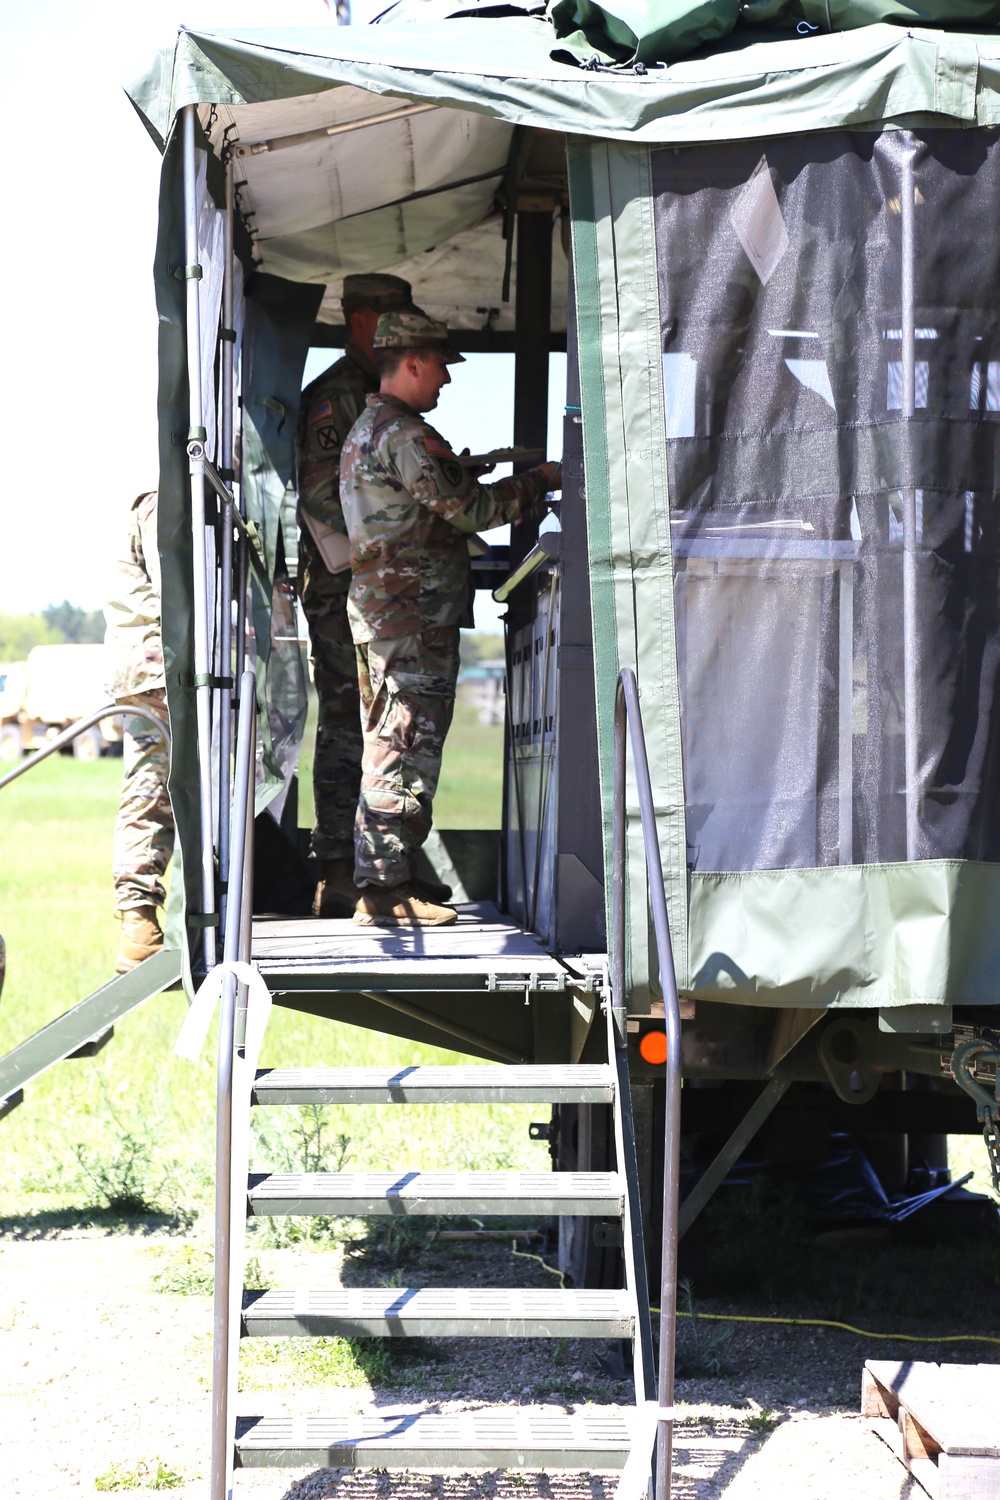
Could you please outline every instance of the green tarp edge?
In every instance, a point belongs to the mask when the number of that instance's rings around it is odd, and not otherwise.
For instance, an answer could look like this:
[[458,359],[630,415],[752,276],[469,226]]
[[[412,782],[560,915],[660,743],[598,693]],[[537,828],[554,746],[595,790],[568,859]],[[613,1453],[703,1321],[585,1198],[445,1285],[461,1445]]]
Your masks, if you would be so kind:
[[[636,670],[652,781],[676,970],[682,982],[687,972],[687,877],[679,695],[674,637],[672,558],[664,449],[659,437],[664,422],[658,305],[648,294],[657,279],[648,150],[644,147],[601,142],[588,148],[572,145],[569,155],[578,317],[596,691],[606,870],[611,868],[613,714],[618,673],[626,664]],[[627,779],[627,898],[630,915],[626,978],[630,1010],[645,1010],[660,986],[648,909],[645,858],[630,758]]]
[[168,787],[177,832],[171,887],[173,916],[172,939],[183,939],[184,985],[191,996],[191,949],[186,929],[176,910],[177,892],[183,892],[183,913],[202,911],[198,833],[200,826],[196,719],[193,674],[192,538],[187,454],[183,439],[189,425],[185,327],[185,284],[172,275],[169,267],[184,264],[183,171],[180,131],[172,131],[167,137],[161,169],[158,232],[153,269],[158,325],[158,548],[160,553],[163,608],[161,625],[171,737],[171,757]]
[[529,18],[498,20],[475,18],[432,24],[235,33],[183,33],[126,90],[156,136],[165,136],[177,109],[188,103],[239,103],[288,98],[348,83],[371,91],[480,111],[509,122],[611,139],[677,143],[759,137],[764,119],[768,135],[843,128],[875,127],[892,118],[983,125],[1000,123],[1000,37],[880,24],[830,35],[743,41],[638,76],[590,73],[551,61],[552,31],[547,22]]
[[1000,866],[958,860],[724,874],[696,873],[691,876],[690,935],[690,979],[683,989],[696,999],[788,1007],[880,1008],[910,1004],[994,1005],[1000,1002]]

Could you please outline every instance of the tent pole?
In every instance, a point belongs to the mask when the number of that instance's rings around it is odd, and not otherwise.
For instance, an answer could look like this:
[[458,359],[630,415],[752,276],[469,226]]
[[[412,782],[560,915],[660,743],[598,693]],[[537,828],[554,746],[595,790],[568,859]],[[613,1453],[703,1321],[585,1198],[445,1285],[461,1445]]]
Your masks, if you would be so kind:
[[[211,743],[211,674],[208,624],[205,507],[205,453],[206,432],[203,420],[199,288],[200,274],[197,211],[195,135],[196,105],[188,105],[182,109],[184,177],[186,325],[189,402],[188,451],[191,499],[195,679],[201,835],[202,919],[214,918],[215,908]],[[206,969],[215,965],[216,937],[214,924],[203,927],[203,956]]]
[[[220,646],[219,731],[219,851],[221,928],[224,935],[227,919],[227,894],[230,858],[230,835],[228,813],[230,790],[232,726],[232,680],[233,502],[229,497],[223,502],[221,522],[221,571],[219,637]],[[234,320],[233,257],[233,229],[234,195],[232,164],[227,152],[226,165],[224,268],[221,355],[221,475],[231,493],[234,485],[233,422],[234,381],[236,352]]]
[[[916,491],[912,488],[903,490],[903,609],[905,802],[906,828],[906,859],[910,861],[920,858],[920,817],[918,728],[919,708]],[[908,133],[902,159],[901,206],[901,327],[902,421],[911,422],[915,414],[915,148]]]

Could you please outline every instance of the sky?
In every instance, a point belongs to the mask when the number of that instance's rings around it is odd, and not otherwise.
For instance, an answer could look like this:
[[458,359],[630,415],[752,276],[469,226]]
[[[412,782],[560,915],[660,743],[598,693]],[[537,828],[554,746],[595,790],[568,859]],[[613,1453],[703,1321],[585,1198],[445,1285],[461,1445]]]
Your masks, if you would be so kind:
[[[0,430],[11,473],[0,509],[0,612],[30,612],[66,598],[87,610],[102,606],[128,504],[137,493],[155,485],[156,323],[152,277],[160,157],[121,88],[183,24],[193,29],[336,24],[322,0],[94,0],[0,0],[0,127],[7,145],[0,170],[6,231],[0,238],[0,284],[5,290],[0,361]],[[513,357],[484,356],[469,362],[443,398],[433,421],[458,445],[479,449],[510,442],[510,423],[495,414],[511,412]],[[561,408],[565,360],[554,360],[553,419]],[[384,7],[384,0],[354,0],[357,25]],[[312,353],[307,380],[329,361],[330,352]],[[496,615],[483,604],[484,622]]]

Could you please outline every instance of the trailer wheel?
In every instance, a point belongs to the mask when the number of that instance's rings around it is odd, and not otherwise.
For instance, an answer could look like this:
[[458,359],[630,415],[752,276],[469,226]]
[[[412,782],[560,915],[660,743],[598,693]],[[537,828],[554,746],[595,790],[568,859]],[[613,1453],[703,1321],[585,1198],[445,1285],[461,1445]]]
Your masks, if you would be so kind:
[[8,725],[0,729],[0,761],[7,762],[14,762],[20,759],[22,754],[22,743],[20,731],[16,726]]
[[96,727],[92,727],[78,736],[73,742],[73,755],[75,759],[86,762],[93,762],[100,758],[103,750],[103,738]]

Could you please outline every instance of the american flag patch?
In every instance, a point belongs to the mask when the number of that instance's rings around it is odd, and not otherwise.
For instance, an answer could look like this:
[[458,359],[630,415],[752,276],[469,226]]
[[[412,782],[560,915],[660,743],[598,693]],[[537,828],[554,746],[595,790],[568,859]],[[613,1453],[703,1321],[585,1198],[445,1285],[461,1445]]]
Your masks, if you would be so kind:
[[440,439],[429,437],[425,439],[425,447],[428,454],[438,457],[454,457],[452,447],[446,442]]
[[307,421],[308,425],[313,425],[324,418],[332,417],[333,413],[332,406],[330,399],[325,399],[310,409],[307,416]]

